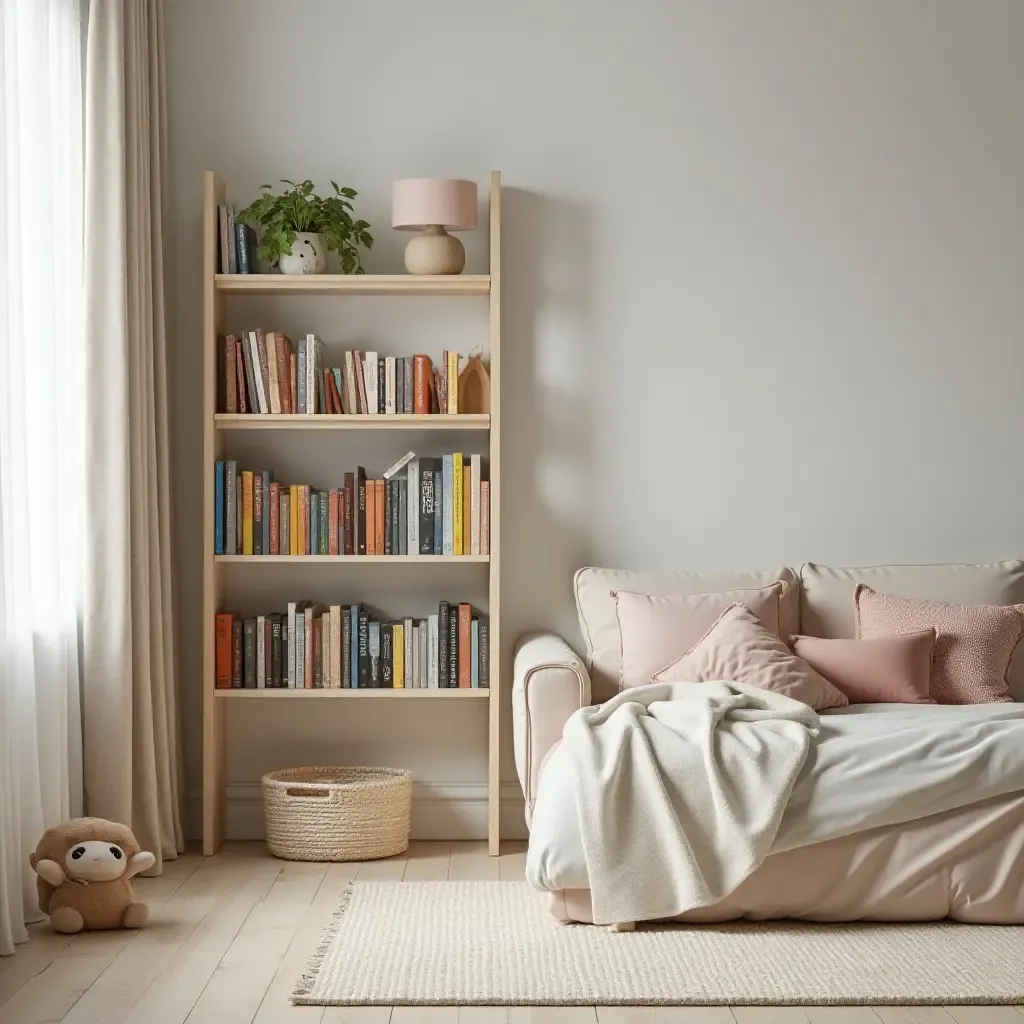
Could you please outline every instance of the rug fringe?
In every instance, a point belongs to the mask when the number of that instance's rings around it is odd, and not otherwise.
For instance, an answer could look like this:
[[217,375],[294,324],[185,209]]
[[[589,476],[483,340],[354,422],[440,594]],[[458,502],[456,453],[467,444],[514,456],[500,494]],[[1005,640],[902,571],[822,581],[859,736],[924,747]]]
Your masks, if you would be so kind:
[[328,951],[336,936],[341,924],[342,919],[348,910],[353,896],[354,886],[350,883],[345,889],[315,951],[308,961],[306,968],[297,982],[292,994],[291,1001],[296,1005],[301,998],[310,995]]

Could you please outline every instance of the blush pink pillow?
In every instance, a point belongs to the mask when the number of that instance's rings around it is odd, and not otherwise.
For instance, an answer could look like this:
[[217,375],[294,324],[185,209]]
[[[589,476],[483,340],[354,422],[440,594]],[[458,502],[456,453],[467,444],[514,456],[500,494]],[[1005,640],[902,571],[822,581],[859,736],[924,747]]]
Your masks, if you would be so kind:
[[1024,633],[1024,606],[960,605],[906,598],[878,593],[864,584],[858,584],[854,596],[855,615],[858,639],[873,639],[933,627],[936,633],[929,695],[940,704],[968,704],[1011,701],[1006,675],[1015,649]]
[[779,607],[784,584],[779,582],[763,588],[691,595],[666,596],[618,590],[610,592],[615,600],[621,645],[620,689],[649,684],[652,674],[691,649],[727,607],[738,602],[745,604],[772,633],[779,636]]
[[936,633],[933,627],[925,630],[896,636],[857,640],[843,639],[827,639],[801,635],[790,637],[793,651],[846,696],[851,704],[886,703],[936,704],[929,694],[931,666]]
[[727,608],[699,642],[688,652],[652,677],[655,682],[697,682],[734,681],[785,695],[809,705],[816,710],[845,706],[849,703],[846,696],[790,650],[784,642],[770,632],[748,608],[736,603]]

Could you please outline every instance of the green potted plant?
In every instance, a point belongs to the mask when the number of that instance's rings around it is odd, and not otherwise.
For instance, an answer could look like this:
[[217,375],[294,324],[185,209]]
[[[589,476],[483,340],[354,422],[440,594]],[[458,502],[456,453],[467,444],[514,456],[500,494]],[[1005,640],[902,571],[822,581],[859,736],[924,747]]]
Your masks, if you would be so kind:
[[367,220],[353,220],[353,200],[357,191],[330,181],[335,193],[323,199],[315,193],[313,183],[307,180],[297,183],[283,178],[281,183],[291,187],[279,195],[272,194],[270,185],[261,185],[262,195],[237,215],[240,221],[257,227],[260,237],[258,256],[273,266],[279,266],[283,274],[295,275],[324,273],[327,268],[327,252],[338,252],[343,273],[363,274],[359,248],[372,249],[373,240]]

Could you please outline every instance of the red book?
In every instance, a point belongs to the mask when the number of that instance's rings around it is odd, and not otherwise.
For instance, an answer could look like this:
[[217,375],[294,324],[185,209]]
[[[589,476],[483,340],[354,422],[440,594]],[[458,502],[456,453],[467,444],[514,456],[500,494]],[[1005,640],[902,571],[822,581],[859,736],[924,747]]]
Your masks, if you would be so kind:
[[354,473],[349,472],[344,474],[342,530],[343,542],[342,555],[352,555],[354,551],[353,518],[354,483]]
[[471,606],[467,603],[458,604],[458,688],[471,688],[471,648],[472,644],[471,631]]
[[[269,544],[270,548],[269,554],[277,556],[280,552],[280,483],[270,483],[269,494],[269,527],[270,537]],[[266,503],[265,501],[265,514],[267,514]]]
[[328,553],[331,555],[338,555],[338,521],[339,493],[337,489],[330,489],[328,496]]
[[238,405],[237,412],[241,413],[245,413],[249,412],[246,393],[246,384],[245,371],[242,350],[242,343],[240,339],[235,339],[235,363],[237,387],[237,399]]
[[419,415],[425,415],[430,413],[430,387],[432,376],[432,363],[430,357],[423,355],[415,355],[413,362],[413,373],[414,395],[413,413]]
[[278,332],[274,334],[276,363],[280,404],[282,413],[289,414],[293,412],[291,401],[290,372],[290,361],[291,345],[284,333]]
[[489,555],[490,551],[490,500],[489,481],[481,481],[480,535],[480,555]]
[[364,366],[361,350],[354,350],[353,355],[355,367],[355,373],[357,389],[358,412],[362,414],[366,414],[368,410],[365,387],[364,376]]
[[230,689],[232,685],[233,663],[233,625],[234,613],[217,613],[215,617],[215,684],[216,688]]
[[223,367],[224,387],[222,411],[230,414],[238,412],[237,380],[238,380],[235,362],[236,355],[235,344],[236,338],[232,335],[228,335],[224,340],[223,358],[224,357]]
[[376,544],[377,535],[376,530],[376,481],[368,480],[366,488],[366,522],[367,526],[366,549],[366,555],[378,555]]
[[334,414],[342,414],[343,410],[340,393],[335,379],[333,373],[328,372],[326,377],[328,390],[334,407]]

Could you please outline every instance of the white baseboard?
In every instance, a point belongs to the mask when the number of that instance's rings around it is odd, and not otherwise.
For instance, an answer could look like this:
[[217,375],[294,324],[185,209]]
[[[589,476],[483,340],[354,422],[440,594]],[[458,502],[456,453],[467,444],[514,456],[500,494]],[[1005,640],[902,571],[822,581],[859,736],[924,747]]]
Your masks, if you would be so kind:
[[[487,787],[485,783],[467,782],[437,782],[413,781],[412,838],[418,840],[466,841],[487,839]],[[228,782],[226,834],[230,840],[263,840],[264,832],[261,782]],[[524,818],[524,799],[518,783],[503,782],[500,791],[501,834],[504,839],[527,839],[528,833]],[[201,836],[201,795],[193,794],[188,800],[186,832],[192,839]]]

